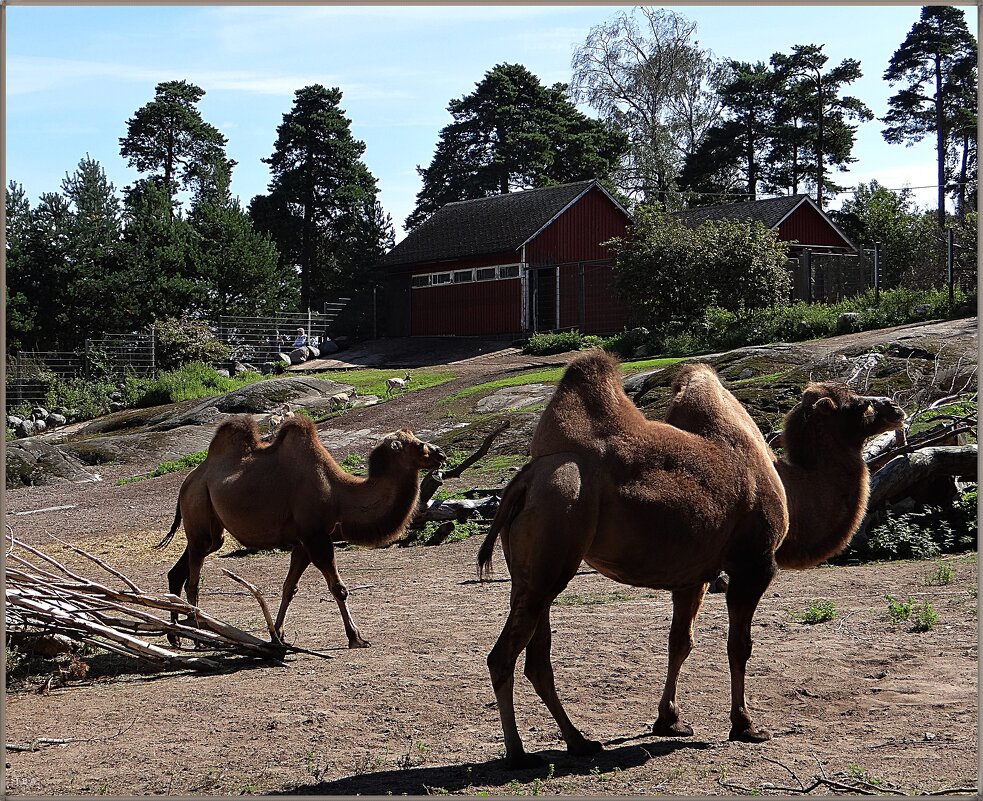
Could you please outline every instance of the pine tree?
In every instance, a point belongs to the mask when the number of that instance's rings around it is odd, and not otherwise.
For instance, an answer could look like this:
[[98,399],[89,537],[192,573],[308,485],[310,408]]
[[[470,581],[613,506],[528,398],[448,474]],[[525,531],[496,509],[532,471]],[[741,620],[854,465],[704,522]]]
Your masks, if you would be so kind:
[[763,62],[751,63],[732,60],[726,63],[726,75],[720,87],[720,98],[724,111],[724,119],[708,130],[700,146],[685,162],[679,181],[681,188],[690,192],[689,205],[700,205],[704,199],[709,204],[732,201],[755,200],[761,188],[770,188],[766,159],[774,128],[774,113],[777,85],[774,73]]
[[567,97],[567,85],[559,83],[546,88],[524,65],[502,64],[487,72],[472,94],[450,101],[448,109],[454,121],[441,130],[433,159],[427,168],[416,168],[423,181],[414,211],[405,219],[406,228],[414,228],[447,203],[496,195],[512,191],[593,178],[605,178],[614,170],[627,144],[624,135],[580,113]]
[[770,60],[777,74],[785,82],[786,118],[793,125],[785,127],[788,135],[786,146],[793,153],[797,163],[795,172],[797,184],[799,148],[802,138],[807,142],[804,172],[815,187],[817,205],[824,206],[826,192],[841,189],[828,178],[828,168],[846,169],[846,165],[857,160],[851,156],[857,126],[849,124],[848,120],[868,121],[874,115],[863,102],[853,96],[840,96],[842,87],[862,77],[859,60],[845,59],[833,68],[823,71],[829,57],[822,52],[823,45],[795,45],[790,55],[775,53]]
[[225,155],[226,138],[213,126],[203,120],[197,106],[205,92],[198,86],[183,80],[158,83],[154,100],[141,107],[127,123],[127,135],[119,140],[121,155],[141,173],[148,173],[160,179],[160,184],[175,202],[178,191],[189,191],[199,196],[220,190],[234,165]]
[[30,203],[22,186],[11,180],[5,195],[6,225],[6,266],[5,303],[7,326],[7,347],[9,351],[16,352],[27,347],[35,341],[34,336],[36,329],[36,309],[29,296],[32,267],[30,246],[32,219]]
[[392,240],[391,220],[378,209],[376,180],[361,159],[366,145],[352,136],[351,122],[340,107],[342,91],[312,84],[297,91],[292,109],[282,117],[272,155],[264,161],[270,165],[272,176],[268,196],[253,198],[249,212],[257,228],[270,234],[280,251],[282,264],[296,268],[300,274],[300,308],[317,308],[339,290],[349,292],[368,282],[370,271]]
[[977,88],[977,43],[967,27],[963,10],[948,6],[926,6],[902,43],[892,56],[883,78],[890,83],[907,82],[906,86],[889,100],[889,112],[880,120],[888,126],[881,132],[886,142],[912,144],[930,136],[935,138],[937,165],[937,224],[940,229],[945,227],[945,198],[950,182],[955,180],[954,190],[961,214],[970,199],[975,207]]

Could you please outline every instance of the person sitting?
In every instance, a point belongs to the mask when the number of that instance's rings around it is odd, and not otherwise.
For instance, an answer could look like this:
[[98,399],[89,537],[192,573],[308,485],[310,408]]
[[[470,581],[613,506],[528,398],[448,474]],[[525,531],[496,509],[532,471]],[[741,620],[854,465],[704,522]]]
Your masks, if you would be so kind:
[[297,335],[294,340],[292,345],[294,348],[298,348],[307,346],[307,338],[304,327],[299,327],[297,330]]

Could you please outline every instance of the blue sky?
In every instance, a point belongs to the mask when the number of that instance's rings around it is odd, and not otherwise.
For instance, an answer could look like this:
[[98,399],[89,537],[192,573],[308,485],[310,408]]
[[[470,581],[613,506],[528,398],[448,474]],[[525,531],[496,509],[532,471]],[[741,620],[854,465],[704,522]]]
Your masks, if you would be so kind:
[[[33,203],[42,192],[58,190],[63,179],[87,153],[99,161],[119,190],[139,176],[119,156],[118,142],[135,110],[152,99],[156,82],[186,79],[206,90],[200,113],[228,137],[228,154],[237,161],[232,189],[245,203],[266,189],[270,174],[260,160],[271,153],[277,125],[291,105],[294,91],[313,82],[339,87],[355,135],[368,145],[364,160],[379,182],[381,202],[393,219],[398,234],[421,186],[415,167],[429,165],[440,129],[450,121],[447,102],[471,92],[487,70],[502,62],[520,62],[547,83],[570,80],[570,57],[591,28],[617,13],[619,6],[429,6],[215,7],[175,6],[53,7],[7,6],[7,179],[22,183]],[[891,55],[917,19],[920,7],[790,6],[672,6],[697,24],[697,40],[718,56],[761,61],[796,44],[824,44],[832,65],[847,57],[859,58],[865,76],[849,88],[881,117],[894,90],[880,79]],[[934,152],[929,142],[910,148],[884,144],[877,120],[860,126],[853,168],[835,179],[846,186],[875,178],[891,188],[934,184]],[[977,31],[977,9],[965,6],[970,31]],[[931,205],[934,189],[917,191],[919,203]]]

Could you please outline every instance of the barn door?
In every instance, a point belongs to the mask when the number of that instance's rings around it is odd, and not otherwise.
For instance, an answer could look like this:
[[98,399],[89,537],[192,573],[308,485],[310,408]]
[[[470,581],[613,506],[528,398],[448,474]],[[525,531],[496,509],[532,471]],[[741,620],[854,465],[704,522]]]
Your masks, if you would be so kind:
[[536,332],[556,330],[557,326],[557,271],[555,267],[531,269],[529,287],[532,330]]

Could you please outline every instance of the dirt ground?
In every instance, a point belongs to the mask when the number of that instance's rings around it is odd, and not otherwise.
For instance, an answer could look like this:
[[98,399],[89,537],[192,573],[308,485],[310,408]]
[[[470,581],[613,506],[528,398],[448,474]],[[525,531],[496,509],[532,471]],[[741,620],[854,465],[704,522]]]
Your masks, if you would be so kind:
[[[350,608],[372,648],[348,651],[339,612],[322,579],[313,569],[305,575],[286,621],[287,639],[335,658],[292,655],[284,666],[239,664],[220,674],[150,673],[117,657],[94,657],[88,677],[39,695],[36,682],[7,693],[4,725],[8,746],[48,737],[66,742],[6,753],[6,793],[21,796],[80,795],[356,794],[637,795],[786,794],[824,779],[870,790],[936,791],[975,788],[978,770],[977,554],[945,558],[953,578],[941,587],[925,583],[936,562],[879,563],[779,573],[756,613],[747,691],[755,719],[775,736],[759,745],[728,742],[729,687],[724,596],[710,594],[697,621],[697,645],[683,669],[679,696],[684,716],[696,729],[692,738],[660,738],[650,734],[666,669],[670,595],[616,584],[584,567],[553,609],[553,657],[558,691],[575,723],[606,748],[591,760],[568,757],[551,716],[517,669],[516,710],[525,747],[545,758],[542,768],[519,771],[504,768],[501,730],[485,660],[507,616],[510,583],[500,548],[495,550],[496,579],[478,584],[474,564],[480,537],[432,548],[339,551],[338,568],[351,593]],[[183,472],[117,488],[115,478],[140,472],[140,465],[106,466],[100,483],[27,488],[7,494],[7,521],[18,535],[76,566],[83,563],[48,540],[46,532],[69,539],[123,571],[148,591],[165,592],[165,573],[181,553],[183,534],[165,552],[151,549],[169,526]],[[210,613],[261,636],[266,632],[257,603],[219,572],[223,565],[257,585],[275,603],[288,561],[282,552],[236,557],[232,540],[205,564],[201,604]],[[332,423],[353,430],[386,430],[394,417],[427,407],[429,394],[454,391],[449,386],[407,395],[404,401],[354,411]],[[931,602],[939,622],[926,633],[889,622],[885,595]],[[833,601],[836,619],[811,626],[793,619],[814,599]],[[814,788],[814,795],[832,795],[828,783]]]

